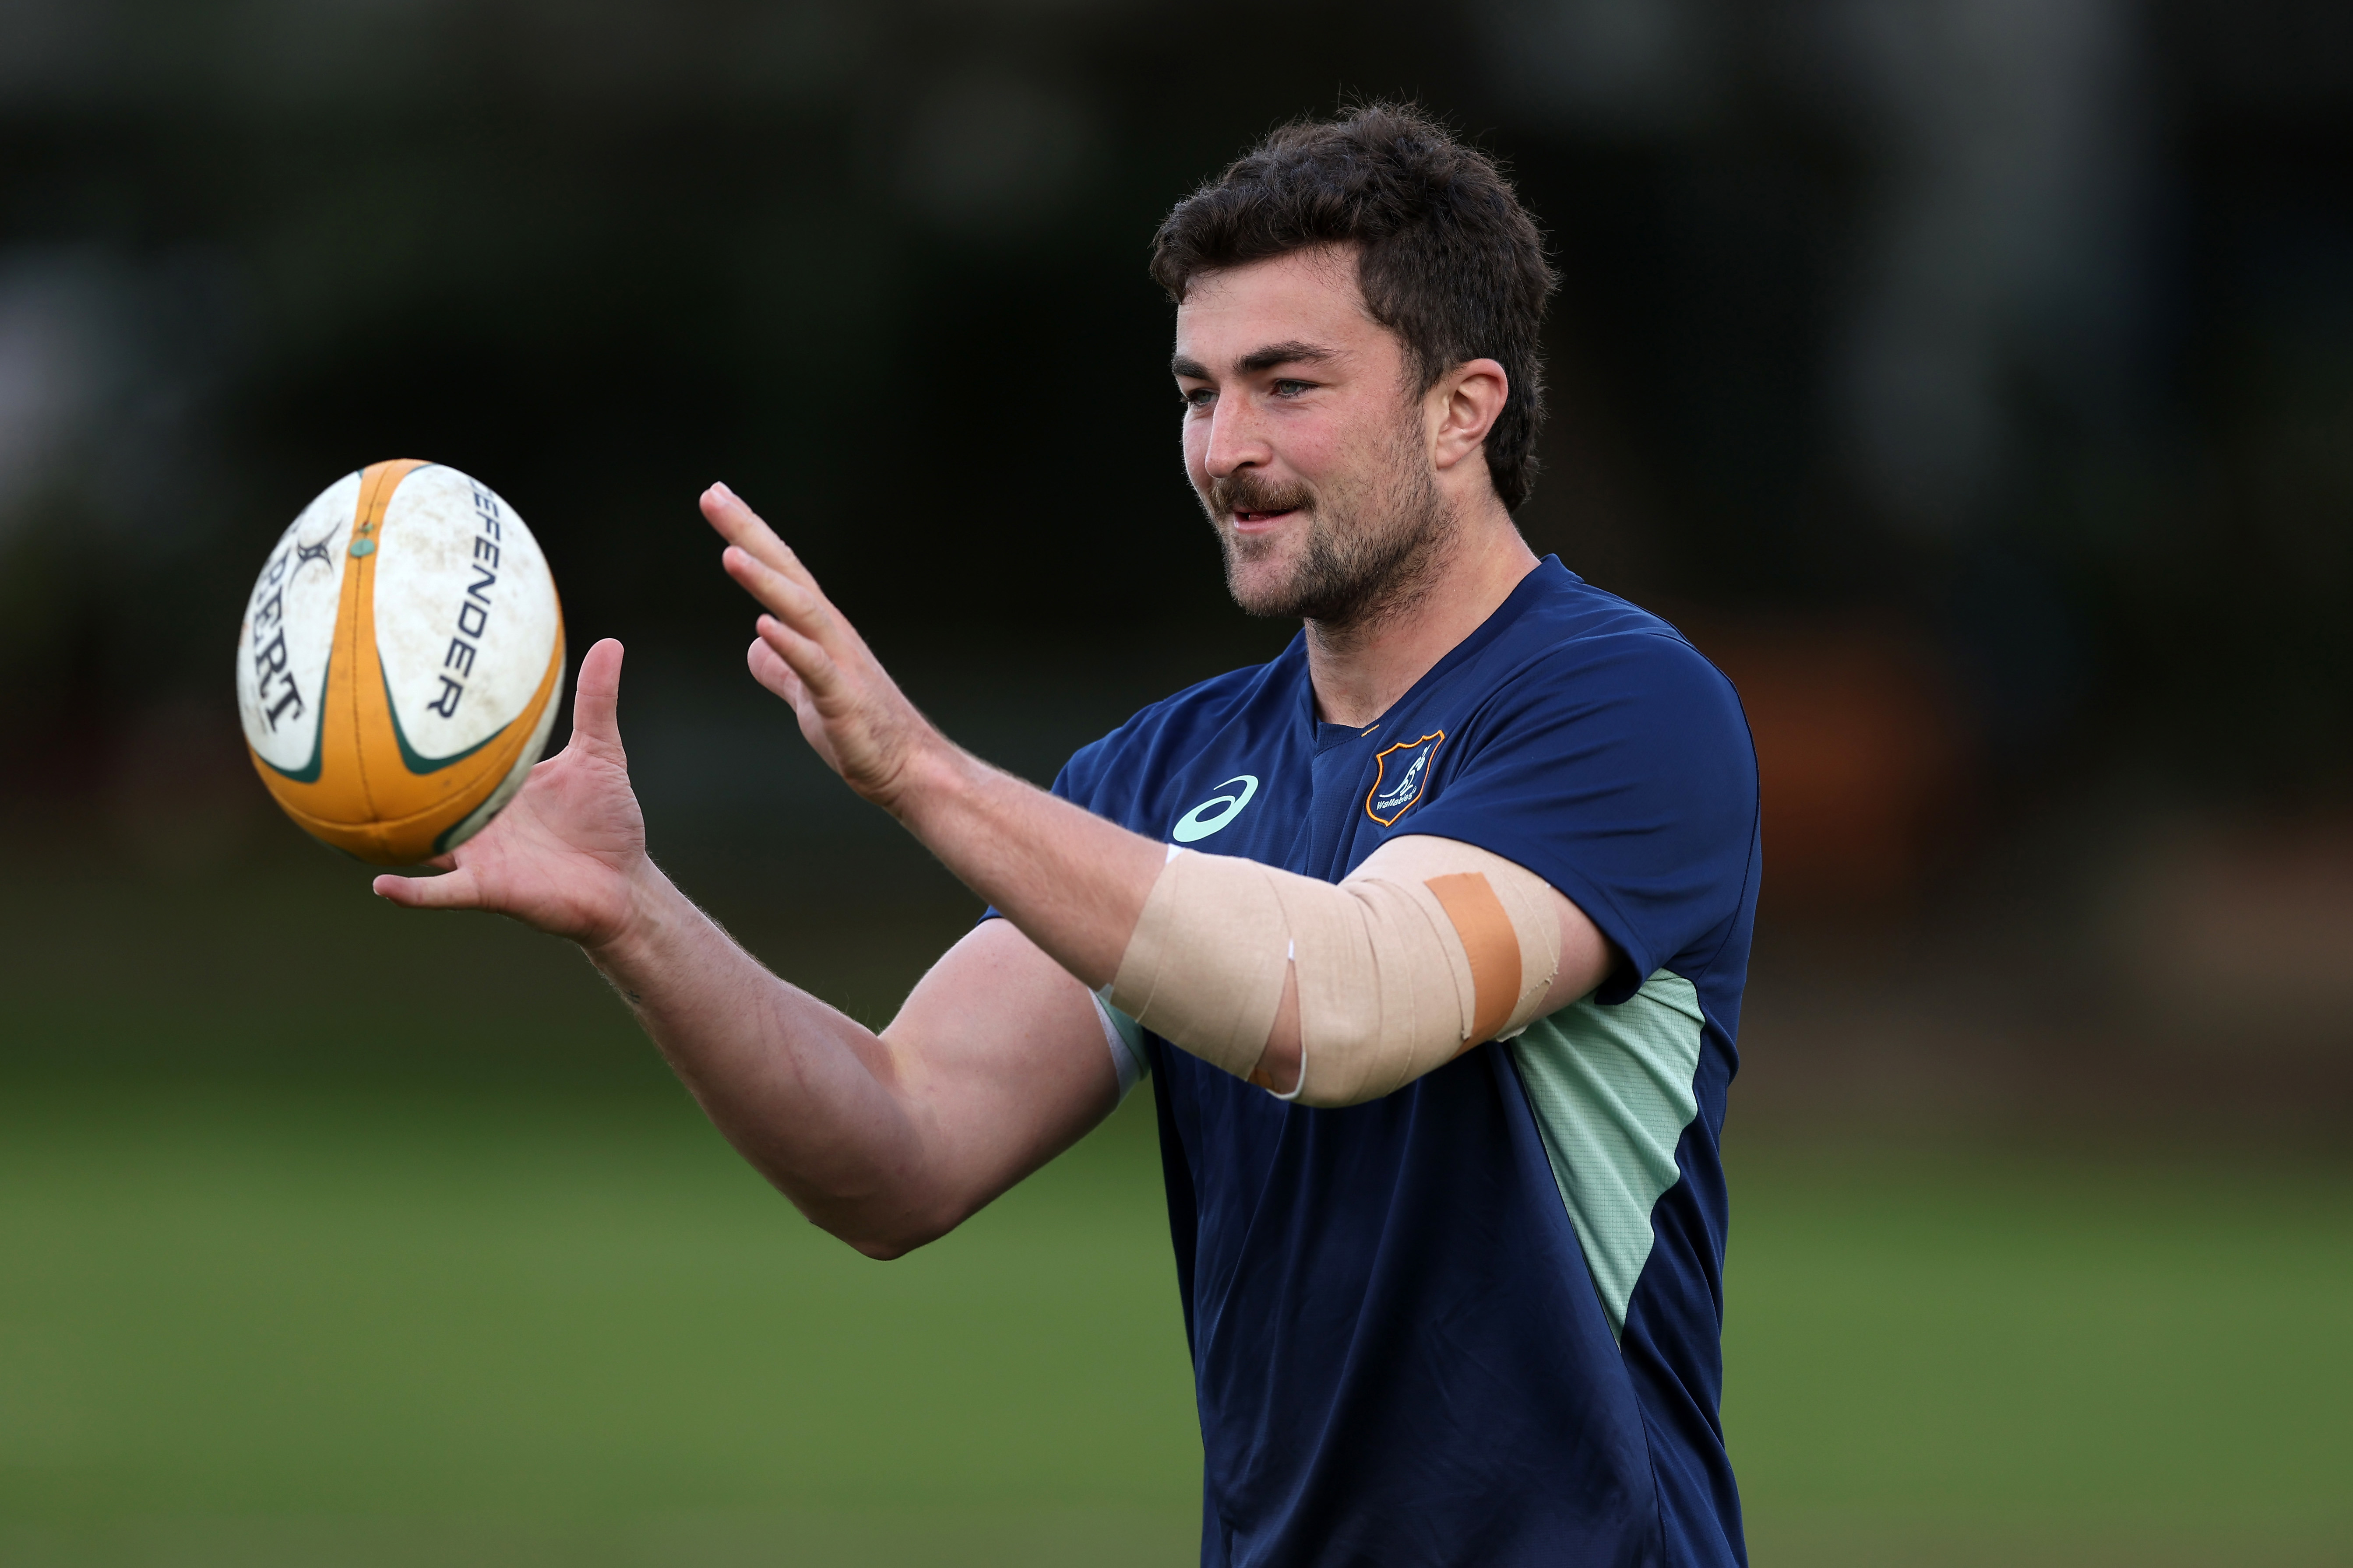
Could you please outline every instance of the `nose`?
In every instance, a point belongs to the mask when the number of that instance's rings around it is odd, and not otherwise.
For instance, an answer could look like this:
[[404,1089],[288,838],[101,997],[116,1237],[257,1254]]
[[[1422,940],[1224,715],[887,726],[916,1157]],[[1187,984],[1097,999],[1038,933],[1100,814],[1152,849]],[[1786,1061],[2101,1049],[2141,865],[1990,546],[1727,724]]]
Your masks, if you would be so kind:
[[1225,479],[1245,467],[1264,466],[1271,460],[1272,453],[1262,428],[1246,397],[1221,397],[1212,407],[1203,458],[1205,469],[1212,479]]

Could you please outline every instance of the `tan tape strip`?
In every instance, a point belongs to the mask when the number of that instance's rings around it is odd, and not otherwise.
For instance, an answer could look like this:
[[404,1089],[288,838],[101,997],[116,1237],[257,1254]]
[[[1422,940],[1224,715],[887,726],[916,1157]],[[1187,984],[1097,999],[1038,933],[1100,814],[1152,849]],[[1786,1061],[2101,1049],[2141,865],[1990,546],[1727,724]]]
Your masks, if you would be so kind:
[[1469,872],[1430,878],[1424,884],[1439,901],[1463,944],[1472,975],[1475,1001],[1472,1030],[1463,1048],[1490,1040],[1506,1023],[1518,1002],[1522,981],[1522,958],[1518,936],[1505,910],[1483,873]]
[[1110,1002],[1172,1042],[1240,1078],[1253,1071],[1273,1025],[1289,969],[1289,932],[1271,869],[1237,858],[1183,851],[1163,864],[1112,982]]

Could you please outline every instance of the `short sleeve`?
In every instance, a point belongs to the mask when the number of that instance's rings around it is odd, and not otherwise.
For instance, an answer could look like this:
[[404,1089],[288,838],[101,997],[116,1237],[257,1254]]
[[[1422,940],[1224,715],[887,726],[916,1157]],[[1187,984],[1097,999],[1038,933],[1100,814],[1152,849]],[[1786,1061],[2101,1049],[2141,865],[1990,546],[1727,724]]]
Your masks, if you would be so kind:
[[1150,1064],[1142,1026],[1134,1017],[1110,1004],[1108,984],[1092,994],[1117,1076],[1119,1095],[1122,1100],[1150,1072]]
[[1757,819],[1757,763],[1746,721],[1729,681],[1690,646],[1669,632],[1643,629],[1578,639],[1545,654],[1505,683],[1464,729],[1461,747],[1431,799],[1398,824],[1398,829],[1470,842],[1528,868],[1579,907],[1626,956],[1628,967],[1604,983],[1599,1001],[1621,1002],[1651,974],[1677,962],[1703,967],[1737,918],[1752,871]]

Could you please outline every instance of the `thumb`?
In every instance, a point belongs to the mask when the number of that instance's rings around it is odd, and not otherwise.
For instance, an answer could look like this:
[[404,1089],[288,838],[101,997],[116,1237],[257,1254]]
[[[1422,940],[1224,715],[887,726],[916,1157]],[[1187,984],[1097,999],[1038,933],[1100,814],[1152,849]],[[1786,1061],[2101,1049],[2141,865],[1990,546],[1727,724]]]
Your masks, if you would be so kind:
[[575,695],[573,738],[575,742],[583,741],[620,752],[623,749],[617,724],[617,695],[624,649],[620,641],[608,637],[596,642],[584,658],[578,675]]
[[481,891],[472,870],[463,868],[438,877],[414,878],[387,874],[375,877],[372,889],[378,895],[402,907],[427,909],[470,909],[481,907]]

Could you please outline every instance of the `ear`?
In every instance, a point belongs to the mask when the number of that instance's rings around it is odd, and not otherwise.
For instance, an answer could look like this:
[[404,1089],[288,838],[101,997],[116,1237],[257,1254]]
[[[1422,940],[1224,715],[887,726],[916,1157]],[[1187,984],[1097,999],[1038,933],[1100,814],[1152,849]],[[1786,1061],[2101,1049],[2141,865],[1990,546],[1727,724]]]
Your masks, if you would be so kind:
[[1471,360],[1444,374],[1427,395],[1425,407],[1430,422],[1432,462],[1440,471],[1451,469],[1481,447],[1510,395],[1508,377],[1502,364],[1492,359]]

